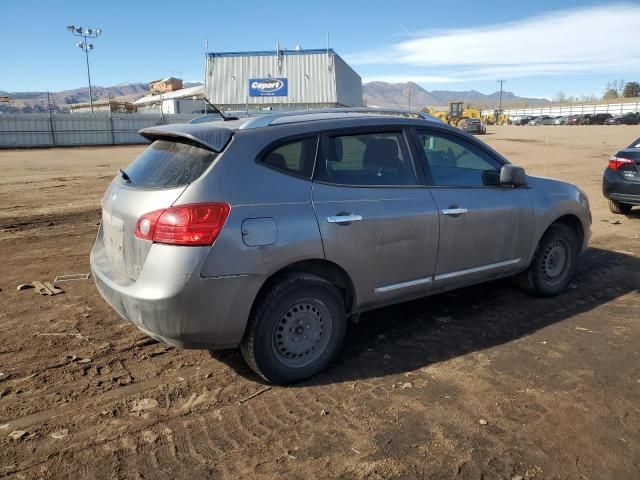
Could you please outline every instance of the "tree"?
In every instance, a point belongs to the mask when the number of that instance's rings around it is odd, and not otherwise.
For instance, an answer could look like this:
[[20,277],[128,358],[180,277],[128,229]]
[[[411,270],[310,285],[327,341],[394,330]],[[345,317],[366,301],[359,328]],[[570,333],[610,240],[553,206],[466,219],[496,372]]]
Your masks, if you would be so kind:
[[560,91],[561,92],[556,93],[553,98],[552,101],[555,103],[565,103],[567,100],[566,94],[564,92]]
[[614,88],[610,88],[608,87],[603,95],[602,99],[605,100],[613,99],[618,98],[618,93],[616,89]]
[[625,84],[622,94],[623,97],[626,98],[640,97],[640,83],[638,82],[633,81]]

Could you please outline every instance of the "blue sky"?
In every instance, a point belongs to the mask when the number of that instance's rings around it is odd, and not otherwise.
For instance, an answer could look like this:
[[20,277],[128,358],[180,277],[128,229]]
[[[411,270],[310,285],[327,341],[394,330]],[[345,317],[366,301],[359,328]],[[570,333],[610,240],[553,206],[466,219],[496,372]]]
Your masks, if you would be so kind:
[[558,90],[570,95],[601,94],[607,81],[619,79],[640,81],[640,1],[613,2],[568,0],[504,1],[437,0],[392,2],[372,1],[262,1],[234,2],[209,0],[171,1],[163,8],[160,1],[3,0],[0,36],[1,45],[0,90],[19,91],[71,89],[87,85],[83,54],[65,27],[69,24],[101,28],[104,34],[94,42],[95,50],[90,54],[93,84],[107,86],[128,82],[147,81],[171,74],[195,82],[203,79],[205,43],[207,39],[210,51],[266,50],[274,48],[277,40],[284,47],[323,48],[329,31],[332,46],[366,80],[415,81],[427,89],[478,90],[487,94],[496,90],[498,78],[508,80],[504,88],[523,96],[552,97]]

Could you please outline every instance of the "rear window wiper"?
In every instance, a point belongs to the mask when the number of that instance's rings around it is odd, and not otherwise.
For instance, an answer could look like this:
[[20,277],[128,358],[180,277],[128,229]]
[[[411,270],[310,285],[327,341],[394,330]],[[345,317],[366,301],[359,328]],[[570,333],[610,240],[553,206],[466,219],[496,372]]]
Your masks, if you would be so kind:
[[131,183],[131,179],[127,173],[122,169],[119,169],[121,176],[127,183]]

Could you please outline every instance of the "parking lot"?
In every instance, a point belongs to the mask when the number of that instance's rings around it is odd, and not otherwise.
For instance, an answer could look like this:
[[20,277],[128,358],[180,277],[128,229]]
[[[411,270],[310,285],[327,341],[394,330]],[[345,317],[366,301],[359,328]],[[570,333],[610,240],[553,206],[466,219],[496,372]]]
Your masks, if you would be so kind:
[[591,248],[582,256],[575,280],[565,294],[551,299],[532,298],[521,292],[510,280],[502,280],[363,314],[359,323],[350,325],[344,352],[328,371],[304,383],[288,388],[269,387],[248,369],[238,352],[180,351],[150,339],[122,319],[101,299],[91,280],[61,283],[65,293],[48,297],[15,286],[35,280],[51,281],[58,275],[89,272],[89,252],[100,222],[99,198],[117,169],[125,166],[145,147],[133,146],[0,151],[0,326],[0,478],[313,478],[372,479],[384,478],[539,479],[640,479],[640,207],[627,216],[612,215],[601,193],[602,172],[610,155],[640,136],[639,126],[615,126],[489,126],[484,140],[530,174],[555,177],[578,184],[589,195],[593,217]]

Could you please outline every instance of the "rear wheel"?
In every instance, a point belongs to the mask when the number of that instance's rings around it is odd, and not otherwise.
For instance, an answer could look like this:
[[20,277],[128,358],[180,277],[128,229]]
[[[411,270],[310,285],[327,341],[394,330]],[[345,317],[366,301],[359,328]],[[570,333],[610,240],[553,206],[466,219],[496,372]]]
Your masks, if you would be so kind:
[[343,299],[340,293],[333,285],[321,278],[310,274],[301,273],[285,276],[269,290],[258,302],[251,316],[241,347],[242,354],[250,367],[267,381],[278,384],[288,384],[300,381],[310,377],[325,369],[338,353],[342,345],[346,328],[346,316]]
[[609,202],[609,207],[611,212],[615,214],[627,214],[631,211],[632,205],[624,203],[619,202],[615,200],[610,199]]
[[528,292],[538,296],[549,297],[554,296],[564,291],[574,275],[579,251],[578,239],[574,230],[564,224],[553,224],[545,233],[541,239],[532,261],[528,269],[517,276],[517,280],[521,287]]

